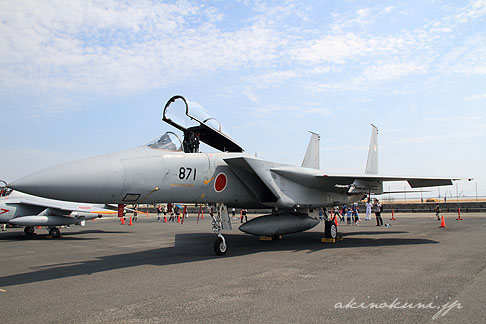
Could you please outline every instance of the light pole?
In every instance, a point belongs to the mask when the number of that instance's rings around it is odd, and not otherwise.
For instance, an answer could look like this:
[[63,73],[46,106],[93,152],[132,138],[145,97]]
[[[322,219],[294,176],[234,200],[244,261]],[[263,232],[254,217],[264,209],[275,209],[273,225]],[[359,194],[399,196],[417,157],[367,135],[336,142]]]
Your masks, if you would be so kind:
[[476,201],[478,201],[478,194],[477,185],[477,181],[475,184],[476,197]]

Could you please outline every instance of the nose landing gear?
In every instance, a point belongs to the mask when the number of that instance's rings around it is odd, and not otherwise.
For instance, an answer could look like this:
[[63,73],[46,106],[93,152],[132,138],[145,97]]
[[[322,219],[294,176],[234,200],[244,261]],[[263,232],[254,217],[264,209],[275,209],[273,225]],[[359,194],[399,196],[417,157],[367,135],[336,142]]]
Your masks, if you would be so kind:
[[222,230],[225,225],[231,230],[231,221],[230,221],[226,206],[217,204],[217,212],[215,216],[213,207],[210,207],[210,213],[209,213],[212,218],[212,228],[213,232],[219,235],[214,244],[214,250],[216,255],[220,256],[226,254],[228,246],[224,237],[222,234]]

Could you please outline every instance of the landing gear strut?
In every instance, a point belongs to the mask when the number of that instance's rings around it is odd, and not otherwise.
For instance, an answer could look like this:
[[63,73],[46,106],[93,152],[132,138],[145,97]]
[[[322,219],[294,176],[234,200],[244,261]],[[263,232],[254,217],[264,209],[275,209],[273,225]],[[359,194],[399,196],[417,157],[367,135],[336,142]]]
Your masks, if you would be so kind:
[[49,235],[53,238],[59,238],[60,236],[60,230],[58,228],[54,227],[49,229]]
[[29,236],[33,235],[35,230],[34,227],[30,226],[28,226],[24,228],[24,233],[28,236]]
[[224,237],[222,234],[222,220],[221,215],[220,208],[218,208],[218,211],[215,217],[213,207],[211,207],[210,210],[210,215],[213,219],[212,224],[212,229],[218,236],[214,244],[214,250],[217,256],[225,255],[227,251],[228,247]]

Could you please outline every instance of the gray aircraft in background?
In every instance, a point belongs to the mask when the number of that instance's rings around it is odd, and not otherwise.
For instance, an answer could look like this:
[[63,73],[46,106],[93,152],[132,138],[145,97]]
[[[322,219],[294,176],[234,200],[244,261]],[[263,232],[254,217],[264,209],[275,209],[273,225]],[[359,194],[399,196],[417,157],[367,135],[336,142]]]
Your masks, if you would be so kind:
[[91,220],[96,218],[100,218],[104,215],[116,215],[117,211],[92,204],[88,204],[53,200],[34,196],[19,192],[2,190],[2,194],[0,198],[0,224],[8,224],[24,227],[24,233],[29,236],[35,234],[35,227],[40,226],[44,227],[49,231],[49,235],[53,238],[60,237],[60,226],[78,225],[84,227],[86,220]]
[[[95,204],[63,201],[34,196],[19,192],[6,188],[7,182],[0,180],[5,186],[0,186],[0,224],[6,224],[24,227],[24,233],[28,236],[35,235],[35,227],[42,227],[46,228],[52,238],[59,238],[61,233],[58,227],[65,226],[76,225],[84,227],[87,220],[95,219],[104,216],[109,215],[113,216],[118,214],[118,209],[117,205]],[[134,210],[124,206],[125,210],[132,211]]]
[[[304,231],[319,224],[317,216],[318,208],[354,203],[371,194],[382,194],[384,181],[407,181],[412,188],[451,185],[453,178],[395,176],[378,175],[378,128],[372,125],[372,132],[365,174],[334,174],[319,169],[319,135],[312,133],[302,165],[298,167],[263,160],[245,153],[239,145],[231,139],[216,120],[198,110],[198,106],[187,102],[182,96],[174,96],[165,104],[162,120],[184,133],[182,142],[176,133],[168,132],[152,143],[132,149],[93,157],[59,165],[32,174],[10,183],[9,187],[31,194],[54,199],[95,203],[132,204],[169,202],[207,204],[215,204],[217,212],[213,216],[213,230],[218,236],[214,246],[216,254],[221,255],[227,252],[227,243],[222,234],[223,229],[231,228],[227,207],[272,209],[273,213],[255,218],[240,226],[240,230],[253,235],[274,236]],[[200,141],[220,151],[213,153],[199,153]],[[336,234],[336,227],[331,223],[326,230],[333,238]],[[177,111],[193,125],[189,126],[172,113]]]

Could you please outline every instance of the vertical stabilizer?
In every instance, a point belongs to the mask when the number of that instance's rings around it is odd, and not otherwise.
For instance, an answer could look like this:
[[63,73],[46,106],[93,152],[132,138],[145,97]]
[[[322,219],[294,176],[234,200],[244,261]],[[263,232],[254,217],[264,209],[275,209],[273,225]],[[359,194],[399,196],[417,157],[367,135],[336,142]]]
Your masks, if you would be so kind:
[[319,148],[319,144],[320,138],[319,134],[311,132],[311,138],[308,145],[304,158],[302,165],[302,167],[317,169],[321,168],[320,167],[319,156],[320,155]]
[[378,172],[378,129],[375,125],[371,124],[372,128],[372,131],[368,156],[365,172],[365,174],[377,174]]

